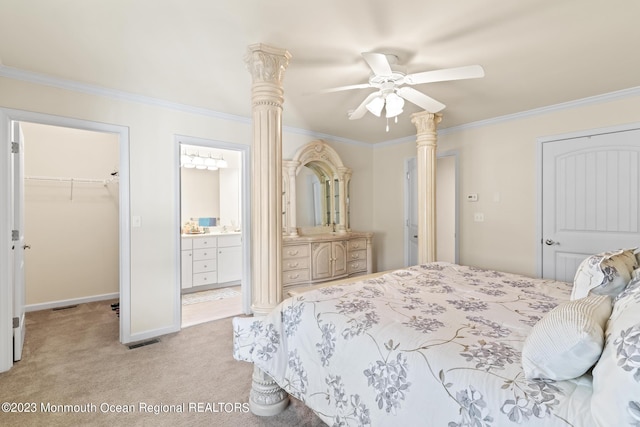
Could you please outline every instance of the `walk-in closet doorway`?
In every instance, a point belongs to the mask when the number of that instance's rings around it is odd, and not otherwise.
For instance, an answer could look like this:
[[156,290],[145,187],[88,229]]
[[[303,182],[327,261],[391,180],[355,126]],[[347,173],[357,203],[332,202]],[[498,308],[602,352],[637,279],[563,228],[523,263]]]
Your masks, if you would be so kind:
[[25,254],[25,311],[75,309],[79,303],[119,298],[119,140],[116,134],[27,122],[20,122],[24,140],[24,189],[25,239],[28,249]]

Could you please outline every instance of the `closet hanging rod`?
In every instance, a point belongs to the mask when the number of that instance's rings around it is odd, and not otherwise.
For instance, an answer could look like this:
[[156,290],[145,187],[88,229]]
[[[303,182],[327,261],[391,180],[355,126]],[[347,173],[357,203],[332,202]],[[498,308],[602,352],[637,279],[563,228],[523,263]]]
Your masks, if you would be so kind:
[[80,178],[58,177],[36,176],[25,176],[24,179],[27,180],[50,181],[59,182],[89,183],[95,183],[106,184],[113,181],[114,179],[113,177],[106,179],[96,179]]

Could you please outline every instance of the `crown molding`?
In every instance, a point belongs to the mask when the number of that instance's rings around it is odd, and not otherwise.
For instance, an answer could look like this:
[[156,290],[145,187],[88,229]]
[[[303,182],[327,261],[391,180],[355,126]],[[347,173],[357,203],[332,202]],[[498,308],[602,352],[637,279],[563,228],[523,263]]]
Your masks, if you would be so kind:
[[[251,125],[251,118],[224,113],[209,109],[165,100],[161,99],[69,80],[7,66],[0,63],[0,77],[8,78],[82,93],[149,105],[192,114],[199,115]],[[438,129],[438,134],[444,135],[471,129],[495,125],[497,124],[579,107],[604,102],[636,96],[640,96],[640,86],[552,105],[450,127]],[[415,142],[415,135],[376,143],[368,143],[360,141],[288,126],[283,126],[283,131],[294,134],[298,134],[320,139],[327,139],[333,141],[362,147],[379,148],[411,142]]]
[[[187,113],[194,114],[251,125],[251,118],[223,113],[213,110],[142,95],[64,79],[7,66],[0,63],[0,77],[8,78],[82,93],[149,105]],[[304,135],[316,139],[326,139],[337,142],[371,148],[372,144],[360,141],[283,125],[283,131],[294,134]]]
[[577,100],[561,103],[497,117],[442,129],[438,132],[442,134],[447,134],[469,129],[488,126],[515,120],[520,120],[526,118],[574,108],[636,96],[640,96],[640,86],[621,90],[579,99]]

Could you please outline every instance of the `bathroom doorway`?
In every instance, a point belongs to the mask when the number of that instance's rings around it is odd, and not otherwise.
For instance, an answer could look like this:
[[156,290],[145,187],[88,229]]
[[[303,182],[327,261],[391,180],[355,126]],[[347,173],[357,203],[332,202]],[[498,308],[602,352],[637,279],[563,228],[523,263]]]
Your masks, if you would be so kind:
[[178,287],[181,313],[182,328],[201,323],[250,312],[250,289],[248,267],[249,254],[248,181],[248,147],[216,141],[184,136],[176,136],[179,162],[178,174],[179,204],[179,245],[180,271]]

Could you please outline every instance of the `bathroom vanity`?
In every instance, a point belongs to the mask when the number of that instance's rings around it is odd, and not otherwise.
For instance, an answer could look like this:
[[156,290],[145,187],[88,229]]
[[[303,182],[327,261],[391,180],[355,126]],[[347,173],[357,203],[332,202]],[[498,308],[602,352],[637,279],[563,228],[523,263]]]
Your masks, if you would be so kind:
[[226,285],[239,283],[242,276],[242,237],[240,232],[227,232],[223,233],[189,234],[181,234],[181,255],[182,259],[181,286],[183,290],[187,290],[208,287],[216,287],[213,285]]

